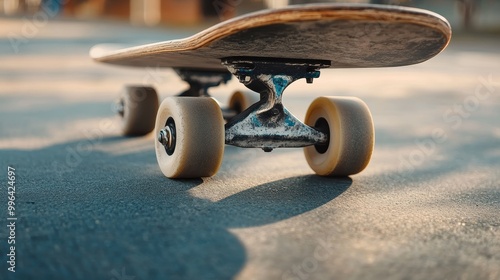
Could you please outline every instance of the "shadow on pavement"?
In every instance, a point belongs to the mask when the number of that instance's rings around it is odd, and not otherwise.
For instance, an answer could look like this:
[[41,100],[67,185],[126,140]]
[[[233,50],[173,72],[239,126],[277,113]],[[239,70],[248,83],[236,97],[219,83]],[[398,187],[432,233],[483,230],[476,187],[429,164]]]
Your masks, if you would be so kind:
[[[234,277],[244,266],[247,259],[245,247],[228,229],[264,225],[288,219],[312,210],[329,202],[347,190],[352,183],[351,178],[331,179],[314,176],[293,177],[256,186],[214,202],[191,195],[190,189],[204,184],[202,180],[167,180],[157,168],[153,151],[145,151],[124,155],[114,155],[95,150],[75,167],[58,172],[54,167],[54,162],[63,164],[71,147],[76,147],[81,140],[32,151],[0,150],[2,162],[15,166],[18,172],[17,209],[19,220],[17,231],[18,259],[16,279],[111,279],[132,276],[136,279],[228,279]],[[110,137],[102,139],[102,143],[116,145],[130,140]],[[7,237],[4,229],[1,234],[2,239]]]

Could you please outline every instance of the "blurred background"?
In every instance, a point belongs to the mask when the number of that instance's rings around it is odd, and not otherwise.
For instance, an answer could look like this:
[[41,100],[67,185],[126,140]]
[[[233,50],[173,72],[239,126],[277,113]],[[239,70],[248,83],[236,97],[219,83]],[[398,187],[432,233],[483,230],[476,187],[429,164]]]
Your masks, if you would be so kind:
[[[124,84],[154,85],[162,99],[186,90],[186,85],[171,69],[111,67],[93,62],[88,54],[91,47],[99,43],[138,44],[184,38],[222,20],[253,11],[319,1],[249,0],[0,0],[0,168],[14,166],[19,172],[16,206],[19,214],[17,233],[18,271],[5,277],[8,228],[0,225],[0,279],[293,279],[457,279],[500,279],[500,88],[500,0],[479,0],[348,1],[392,4],[424,8],[442,14],[453,25],[453,38],[446,50],[427,62],[406,67],[375,69],[349,69],[325,70],[312,86],[301,80],[290,86],[284,96],[287,108],[303,120],[308,106],[317,96],[336,95],[361,97],[369,106],[374,119],[377,141],[371,162],[366,170],[352,178],[333,180],[313,176],[300,149],[282,149],[269,154],[256,149],[243,149],[227,146],[221,171],[213,178],[189,181],[174,181],[164,178],[157,165],[152,135],[135,138],[120,138],[121,120],[111,106]],[[222,103],[226,103],[233,91],[245,89],[237,79],[210,91]],[[323,240],[327,240],[329,257],[323,261],[311,262]],[[7,209],[7,196],[0,193],[0,208]],[[447,136],[445,142],[434,140],[436,130]],[[293,274],[298,267],[308,275]]]
[[98,18],[113,19],[130,22],[137,25],[153,25],[172,24],[193,25],[222,20],[253,11],[268,8],[276,8],[294,4],[330,2],[366,3],[399,5],[425,8],[439,13],[446,17],[456,30],[500,30],[500,0],[364,0],[339,1],[271,0],[135,0],[0,0],[0,14],[9,16],[33,14],[41,10],[47,10],[62,17],[85,19],[93,19]]

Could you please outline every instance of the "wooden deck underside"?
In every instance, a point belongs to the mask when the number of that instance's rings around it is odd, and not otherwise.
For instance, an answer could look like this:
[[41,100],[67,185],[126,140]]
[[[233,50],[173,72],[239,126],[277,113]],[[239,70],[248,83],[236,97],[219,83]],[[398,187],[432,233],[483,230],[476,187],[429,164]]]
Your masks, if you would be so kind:
[[96,61],[118,65],[142,67],[162,67],[219,70],[226,69],[221,64],[221,59],[234,56],[244,57],[325,60],[331,61],[331,68],[386,67],[408,65],[422,62],[431,58],[441,52],[447,45],[451,37],[451,29],[449,23],[439,15],[424,10],[391,6],[369,5],[346,5],[332,4],[320,5],[310,5],[294,6],[279,10],[269,10],[247,15],[224,22],[188,38],[123,49],[107,46],[96,46],[91,51],[91,57]]

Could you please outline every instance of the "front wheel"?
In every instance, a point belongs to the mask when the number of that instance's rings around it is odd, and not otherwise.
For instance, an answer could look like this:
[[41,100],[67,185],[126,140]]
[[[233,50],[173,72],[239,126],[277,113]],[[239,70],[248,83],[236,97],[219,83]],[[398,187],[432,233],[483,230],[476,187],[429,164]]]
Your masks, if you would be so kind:
[[155,131],[157,136],[155,140],[155,147],[158,164],[164,175],[169,178],[192,178],[209,177],[215,175],[222,162],[225,141],[224,136],[224,122],[220,108],[216,101],[207,97],[168,97],[161,104],[156,119]]
[[372,154],[374,143],[374,128],[371,114],[366,104],[360,99],[353,97],[321,97],[313,101],[306,114],[305,123],[310,126],[314,127],[323,132],[328,134],[329,138],[327,145],[317,145],[304,148],[305,156],[309,165],[318,175],[325,176],[347,176],[359,173],[366,168],[370,160]]

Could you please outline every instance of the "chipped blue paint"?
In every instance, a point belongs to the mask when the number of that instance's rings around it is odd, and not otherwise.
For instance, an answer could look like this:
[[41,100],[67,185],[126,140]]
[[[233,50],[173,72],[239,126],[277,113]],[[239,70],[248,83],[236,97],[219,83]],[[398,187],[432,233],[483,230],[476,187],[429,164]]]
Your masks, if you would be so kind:
[[320,71],[315,71],[313,72],[309,72],[307,73],[305,78],[319,78],[320,76]]
[[254,116],[251,116],[250,121],[255,127],[262,127],[262,123],[256,115],[252,115]]
[[295,117],[291,117],[293,116],[288,110],[284,109],[285,118],[284,121],[285,125],[289,127],[293,127],[297,125],[297,122]]
[[233,59],[223,59],[223,64],[247,87],[261,92],[261,100],[226,124],[225,135],[226,144],[242,147],[255,147],[262,148],[266,151],[281,147],[302,147],[328,142],[328,135],[304,124],[289,112],[282,104],[282,96],[285,90],[290,84],[299,79],[305,78],[309,81],[320,76],[319,68],[329,67],[329,62],[321,61],[292,61],[276,60],[265,61],[259,58]]
[[253,71],[253,69],[241,68],[240,70],[239,68],[239,73],[246,75],[250,75]]
[[272,77],[272,82],[273,82],[277,97],[278,96],[282,96],[283,93],[286,88],[290,83],[290,78],[282,75],[277,75]]

